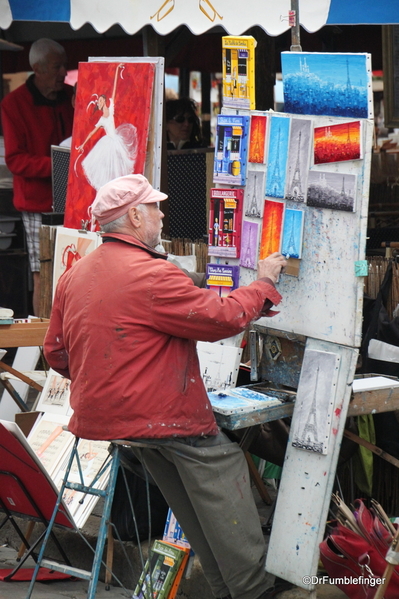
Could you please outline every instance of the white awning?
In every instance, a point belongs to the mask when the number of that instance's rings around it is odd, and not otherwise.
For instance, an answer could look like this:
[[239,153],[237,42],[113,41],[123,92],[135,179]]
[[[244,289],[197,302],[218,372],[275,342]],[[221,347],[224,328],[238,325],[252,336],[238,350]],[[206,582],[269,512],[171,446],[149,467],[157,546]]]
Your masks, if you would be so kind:
[[[291,8],[290,0],[203,0],[118,0],[114,2],[107,0],[0,0],[0,28],[7,29],[15,21],[68,22],[74,30],[90,22],[99,33],[107,31],[112,25],[119,24],[128,34],[134,34],[150,23],[159,34],[166,34],[182,25],[186,25],[195,34],[201,34],[218,25],[223,27],[228,34],[240,35],[252,26],[259,25],[269,34],[275,36],[289,29],[288,15]],[[346,0],[299,0],[300,21],[303,27],[313,33],[325,25],[343,24],[393,24],[399,22],[399,0],[358,0],[350,2]]]

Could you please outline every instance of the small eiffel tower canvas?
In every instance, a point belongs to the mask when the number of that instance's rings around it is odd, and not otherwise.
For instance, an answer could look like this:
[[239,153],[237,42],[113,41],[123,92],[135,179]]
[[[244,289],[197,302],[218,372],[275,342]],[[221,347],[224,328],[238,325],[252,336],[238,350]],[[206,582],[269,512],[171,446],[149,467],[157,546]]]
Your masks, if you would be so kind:
[[290,118],[276,116],[272,116],[270,130],[268,154],[268,162],[266,182],[266,197],[284,198],[286,178],[286,173],[288,146],[290,123]]
[[285,199],[300,202],[306,202],[307,179],[310,161],[310,152],[312,136],[312,121],[308,119],[292,118],[291,123],[288,156],[287,174]]
[[292,446],[298,448],[318,453],[327,454],[328,450],[328,443],[331,432],[331,428],[339,366],[339,356],[334,353],[307,349],[304,356],[297,393],[296,404],[291,430]]
[[293,258],[300,259],[302,256],[302,242],[304,222],[304,211],[287,208],[285,209],[282,242],[281,249],[282,254],[288,258]]

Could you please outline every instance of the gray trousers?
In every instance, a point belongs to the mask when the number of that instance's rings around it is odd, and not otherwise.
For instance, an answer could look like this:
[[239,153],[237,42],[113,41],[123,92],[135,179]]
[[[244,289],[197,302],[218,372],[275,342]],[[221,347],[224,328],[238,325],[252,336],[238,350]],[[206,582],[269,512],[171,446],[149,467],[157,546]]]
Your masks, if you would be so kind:
[[148,440],[150,448],[133,448],[134,453],[143,463],[159,487],[198,557],[215,597],[224,597],[229,594],[235,599],[257,599],[267,588],[265,565],[265,545],[258,514],[251,488],[248,467],[243,453],[238,444],[231,442],[223,432],[214,437],[155,440]]

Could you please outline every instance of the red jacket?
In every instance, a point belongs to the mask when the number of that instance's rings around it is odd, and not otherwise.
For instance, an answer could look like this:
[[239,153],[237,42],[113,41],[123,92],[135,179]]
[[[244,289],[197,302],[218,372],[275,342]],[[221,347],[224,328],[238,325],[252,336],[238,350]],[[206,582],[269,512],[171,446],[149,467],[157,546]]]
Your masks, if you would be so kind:
[[57,287],[49,326],[44,343],[44,353],[51,367],[71,380],[71,405],[74,411],[68,427],[75,435],[91,439],[136,438],[158,438],[176,436],[214,435],[218,430],[200,373],[195,340],[214,341],[230,337],[242,331],[251,321],[260,318],[266,297],[276,304],[282,299],[272,284],[263,279],[234,291],[226,298],[220,298],[213,290],[196,288],[189,277],[155,251],[127,235],[106,234],[106,237],[122,241],[107,242],[79,261],[61,277]]
[[5,147],[5,161],[13,176],[14,204],[19,211],[36,212],[50,211],[52,207],[51,160],[51,145],[58,145],[72,133],[73,111],[71,100],[73,88],[66,84],[64,91],[58,94],[58,99],[54,101],[46,100],[34,85],[31,77],[27,82],[4,97],[1,106],[1,116]]

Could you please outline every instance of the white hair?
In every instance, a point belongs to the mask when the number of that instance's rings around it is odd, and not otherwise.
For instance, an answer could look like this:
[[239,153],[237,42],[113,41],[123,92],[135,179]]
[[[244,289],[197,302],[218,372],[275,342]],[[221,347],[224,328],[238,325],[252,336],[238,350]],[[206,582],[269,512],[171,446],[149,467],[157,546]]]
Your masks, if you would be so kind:
[[55,41],[51,39],[47,38],[42,38],[35,41],[32,45],[29,52],[29,62],[32,69],[38,64],[45,64],[47,57],[50,53],[57,53],[61,55],[65,55],[65,50],[62,45]]
[[[101,225],[101,231],[105,233],[116,233],[126,226],[129,222],[128,212],[118,218],[106,224]],[[140,204],[135,207],[139,210],[144,212],[148,209],[146,204]]]

